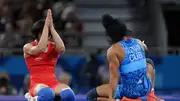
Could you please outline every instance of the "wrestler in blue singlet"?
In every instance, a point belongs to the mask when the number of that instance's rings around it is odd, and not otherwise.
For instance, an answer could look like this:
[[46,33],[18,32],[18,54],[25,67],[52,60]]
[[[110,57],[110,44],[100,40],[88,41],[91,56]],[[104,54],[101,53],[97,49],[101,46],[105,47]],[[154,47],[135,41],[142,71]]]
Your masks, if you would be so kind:
[[[132,31],[128,30],[127,26],[120,19],[112,17],[112,16],[108,14],[103,14],[101,22],[105,30],[105,35],[107,36],[109,43],[111,46],[107,51],[107,58],[109,67],[110,77],[109,83],[101,85],[93,89],[88,92],[86,97],[88,101],[100,101],[109,100],[113,101],[117,99],[117,100],[128,101],[142,101],[138,98],[147,95],[147,100],[150,101],[164,101],[164,100],[157,97],[154,93],[154,81],[152,85],[151,78],[153,82],[154,80],[155,73],[154,66],[152,60],[148,59],[145,58],[145,53],[144,49],[147,50],[147,46],[144,43],[144,42],[134,38],[129,38],[126,36],[130,36],[134,33]],[[148,64],[146,67],[146,63]],[[118,75],[120,75],[119,79]],[[148,68],[147,70],[145,69]]]
[[116,99],[120,99],[124,96],[128,97],[129,98],[138,98],[146,95],[151,91],[151,87],[152,85],[151,81],[149,77],[147,77],[146,72],[146,63],[145,52],[143,48],[138,42],[136,39],[132,38],[131,38],[126,41],[120,41],[119,44],[121,44],[123,46],[125,54],[124,60],[120,63],[120,67],[119,70],[121,78],[120,77],[120,82],[117,87],[116,92]]

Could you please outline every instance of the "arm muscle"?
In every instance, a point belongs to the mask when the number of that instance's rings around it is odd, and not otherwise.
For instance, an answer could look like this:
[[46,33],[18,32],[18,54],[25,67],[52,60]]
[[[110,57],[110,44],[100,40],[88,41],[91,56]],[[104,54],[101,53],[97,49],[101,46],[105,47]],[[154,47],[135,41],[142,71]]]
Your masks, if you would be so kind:
[[114,95],[116,90],[117,84],[118,86],[119,76],[118,70],[119,68],[119,61],[117,55],[115,53],[108,51],[107,56],[107,57],[109,64],[110,78],[109,84],[111,89],[112,89],[112,92],[110,92],[109,97],[110,99],[114,99],[112,98],[116,95]]
[[147,51],[148,50],[147,45],[144,43],[145,42],[138,39],[137,40],[141,46],[142,46],[145,51]]
[[41,50],[38,46],[34,46],[30,43],[29,43],[25,45],[24,44],[23,50],[25,54],[32,55],[36,55],[40,53],[44,52],[44,50]]

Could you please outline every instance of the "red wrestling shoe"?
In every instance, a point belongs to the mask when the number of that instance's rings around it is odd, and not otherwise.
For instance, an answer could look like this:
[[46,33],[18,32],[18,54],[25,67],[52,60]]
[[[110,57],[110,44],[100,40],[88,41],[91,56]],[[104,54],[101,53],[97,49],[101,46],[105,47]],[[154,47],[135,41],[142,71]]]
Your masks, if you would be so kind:
[[142,100],[138,98],[139,99],[132,99],[125,97],[124,97],[119,101],[142,101]]
[[163,99],[161,99],[157,97],[154,93],[154,91],[152,91],[148,94],[147,101],[166,101]]

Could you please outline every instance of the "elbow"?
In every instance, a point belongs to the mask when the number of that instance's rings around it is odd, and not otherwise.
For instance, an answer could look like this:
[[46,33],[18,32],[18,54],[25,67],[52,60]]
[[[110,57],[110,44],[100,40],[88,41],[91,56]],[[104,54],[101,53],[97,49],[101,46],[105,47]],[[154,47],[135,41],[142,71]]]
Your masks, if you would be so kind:
[[148,51],[148,49],[146,45],[144,47],[145,52],[146,51]]
[[64,46],[60,48],[61,53],[64,53],[65,51],[65,47]]
[[62,47],[56,48],[56,51],[59,53],[63,54],[65,51],[65,47],[63,45]]

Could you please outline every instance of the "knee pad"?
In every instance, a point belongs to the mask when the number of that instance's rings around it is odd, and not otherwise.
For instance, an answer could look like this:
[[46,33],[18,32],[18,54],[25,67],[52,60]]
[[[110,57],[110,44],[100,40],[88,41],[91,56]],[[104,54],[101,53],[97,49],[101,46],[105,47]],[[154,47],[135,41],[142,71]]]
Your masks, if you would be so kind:
[[69,88],[67,88],[63,89],[60,93],[61,101],[75,101],[75,95],[73,91]]
[[89,101],[97,101],[97,97],[99,96],[96,90],[96,88],[95,88],[91,90],[86,94],[86,100]]
[[153,60],[149,58],[146,58],[146,62],[152,65],[152,66],[155,70],[155,66]]
[[55,94],[51,88],[43,88],[38,92],[38,96],[37,100],[40,101],[53,101],[55,97]]

